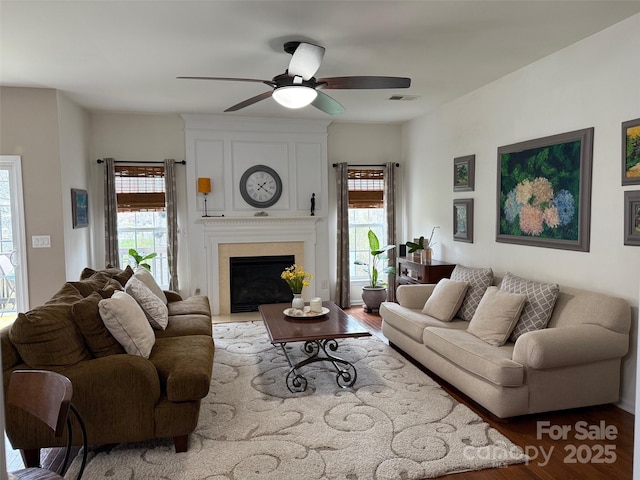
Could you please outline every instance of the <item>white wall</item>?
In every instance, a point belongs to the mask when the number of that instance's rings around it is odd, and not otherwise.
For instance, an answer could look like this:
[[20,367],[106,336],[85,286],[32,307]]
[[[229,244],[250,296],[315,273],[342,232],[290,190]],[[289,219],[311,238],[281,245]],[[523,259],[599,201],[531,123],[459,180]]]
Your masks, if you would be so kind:
[[[333,163],[347,162],[351,165],[377,165],[389,162],[397,162],[402,163],[402,124],[375,124],[333,123],[329,126],[328,133],[329,179],[329,228],[329,252],[331,279],[331,299],[335,297],[337,245],[337,219],[336,215],[337,205],[337,199],[335,169],[332,167]],[[352,305],[362,304],[361,288],[367,282],[352,282],[351,289],[351,301]],[[397,227],[398,237],[398,243],[404,243],[402,217],[402,201],[398,205],[398,222]],[[405,166],[401,164],[397,173],[397,190],[399,199],[403,197],[402,177]]]
[[[0,87],[0,140],[1,154],[21,155],[25,216],[26,254],[28,266],[29,305],[34,306],[44,303],[65,281],[64,221],[61,188],[60,150],[56,91],[51,89],[7,87]],[[32,235],[51,235],[51,248],[32,248]]]
[[[632,412],[634,407],[636,359],[638,288],[640,268],[640,248],[623,246],[623,190],[621,186],[621,122],[640,117],[640,64],[637,60],[640,49],[640,14],[629,19],[441,107],[431,114],[408,123],[404,131],[406,166],[403,170],[406,191],[407,237],[414,237],[429,231],[432,225],[441,225],[434,257],[471,266],[491,266],[498,275],[509,271],[524,277],[613,294],[626,299],[633,308],[631,351],[624,360],[621,406]],[[497,163],[497,147],[588,127],[594,127],[593,176],[591,219],[591,244],[589,253],[495,243]],[[454,198],[475,198],[474,244],[452,242],[452,203]],[[475,192],[453,193],[453,157],[476,154]]]
[[89,220],[89,227],[73,229],[71,193],[72,188],[88,190],[89,203],[93,204],[100,201],[91,190],[89,180],[89,116],[87,112],[58,92],[58,118],[60,145],[61,188],[62,216],[64,235],[65,267],[67,280],[77,280],[83,268],[90,264],[92,253],[91,247],[93,242],[91,225],[99,222],[101,217],[90,215]]
[[[89,169],[92,187],[96,200],[93,204],[91,213],[97,221],[92,224],[94,239],[94,255],[90,265],[102,269],[105,265],[104,240],[104,165],[96,163],[97,159],[110,157],[121,161],[161,161],[170,157],[180,162],[185,159],[184,123],[178,114],[146,114],[94,112],[90,114],[91,132]],[[188,229],[186,200],[187,188],[193,189],[192,185],[186,183],[186,168],[182,165],[176,165],[176,175],[178,206],[179,247],[178,252],[178,278],[187,278],[189,274],[189,250],[185,235]]]

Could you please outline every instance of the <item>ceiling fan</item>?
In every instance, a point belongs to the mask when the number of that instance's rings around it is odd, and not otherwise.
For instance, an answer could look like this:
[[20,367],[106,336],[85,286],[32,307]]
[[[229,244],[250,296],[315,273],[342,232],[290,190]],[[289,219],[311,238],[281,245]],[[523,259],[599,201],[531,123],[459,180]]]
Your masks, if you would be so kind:
[[314,75],[320,66],[326,48],[305,42],[292,41],[284,43],[284,51],[292,55],[288,69],[283,73],[276,76],[271,80],[265,80],[245,78],[210,77],[201,77],[181,76],[177,79],[186,79],[256,82],[271,86],[271,90],[250,98],[228,108],[224,112],[233,112],[249,106],[267,98],[272,97],[280,104],[288,108],[301,108],[310,104],[329,115],[335,115],[344,112],[345,108],[337,101],[320,90],[327,89],[386,89],[409,88],[412,79],[404,77],[372,76],[360,76],[332,77],[316,79]]

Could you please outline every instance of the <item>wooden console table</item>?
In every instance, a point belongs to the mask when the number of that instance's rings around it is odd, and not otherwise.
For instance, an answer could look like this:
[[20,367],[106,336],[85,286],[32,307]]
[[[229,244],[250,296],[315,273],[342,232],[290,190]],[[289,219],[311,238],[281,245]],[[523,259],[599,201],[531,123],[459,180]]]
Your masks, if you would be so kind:
[[436,284],[441,278],[449,278],[455,266],[454,264],[437,260],[433,260],[426,265],[416,261],[409,257],[398,257],[397,280],[397,285],[425,284]]

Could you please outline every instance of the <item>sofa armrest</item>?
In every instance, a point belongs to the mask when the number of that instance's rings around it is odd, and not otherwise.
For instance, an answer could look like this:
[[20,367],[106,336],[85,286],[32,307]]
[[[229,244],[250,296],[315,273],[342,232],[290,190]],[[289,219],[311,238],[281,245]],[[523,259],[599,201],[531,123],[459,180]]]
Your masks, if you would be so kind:
[[168,302],[172,302],[179,301],[183,300],[182,296],[179,293],[172,290],[165,290],[163,291],[166,297]]
[[415,285],[400,285],[396,291],[396,299],[401,306],[413,309],[422,309],[435,288],[436,284],[417,284]]
[[623,357],[629,349],[629,335],[615,332],[598,325],[587,324],[559,328],[550,328],[526,333],[516,340],[512,359],[526,367],[537,369],[545,369],[575,365]]

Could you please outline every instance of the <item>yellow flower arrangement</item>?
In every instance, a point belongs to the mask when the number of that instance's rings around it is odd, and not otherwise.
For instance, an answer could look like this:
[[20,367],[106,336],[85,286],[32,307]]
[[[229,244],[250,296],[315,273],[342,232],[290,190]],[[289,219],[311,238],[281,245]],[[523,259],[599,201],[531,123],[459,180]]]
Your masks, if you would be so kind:
[[309,280],[313,278],[311,274],[307,272],[305,272],[303,267],[295,264],[289,267],[288,267],[282,272],[281,277],[287,283],[294,294],[301,294],[303,287],[310,285]]

